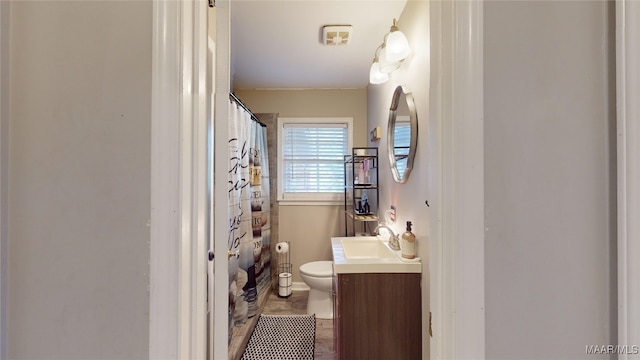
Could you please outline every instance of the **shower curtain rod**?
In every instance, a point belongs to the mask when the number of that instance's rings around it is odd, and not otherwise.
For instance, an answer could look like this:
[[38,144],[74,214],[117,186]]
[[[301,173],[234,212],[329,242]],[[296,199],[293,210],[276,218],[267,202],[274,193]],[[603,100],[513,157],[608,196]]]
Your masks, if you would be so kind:
[[257,123],[263,127],[266,127],[266,125],[258,119],[248,107],[233,93],[231,92],[229,95],[230,99],[234,101],[245,110],[250,114],[252,120],[256,121]]

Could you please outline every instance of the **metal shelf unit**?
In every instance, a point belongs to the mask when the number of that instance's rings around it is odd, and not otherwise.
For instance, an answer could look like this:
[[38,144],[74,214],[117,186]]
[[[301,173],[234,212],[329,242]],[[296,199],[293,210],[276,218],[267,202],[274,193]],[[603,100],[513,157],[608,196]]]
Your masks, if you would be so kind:
[[352,154],[344,156],[344,176],[345,180],[344,193],[344,206],[345,236],[353,236],[359,233],[367,233],[373,230],[374,226],[369,230],[368,222],[378,222],[378,210],[379,198],[378,175],[379,164],[378,153],[378,149],[374,147],[359,147],[352,149]]

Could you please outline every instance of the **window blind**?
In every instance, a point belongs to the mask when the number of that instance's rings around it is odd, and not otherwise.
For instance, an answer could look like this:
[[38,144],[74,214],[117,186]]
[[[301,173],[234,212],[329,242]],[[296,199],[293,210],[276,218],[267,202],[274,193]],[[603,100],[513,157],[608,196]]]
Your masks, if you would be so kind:
[[335,193],[344,191],[344,156],[348,151],[348,129],[346,124],[284,124],[282,140],[283,193]]
[[397,122],[394,131],[394,153],[397,159],[396,164],[399,174],[404,174],[407,164],[407,157],[409,153],[411,131],[410,122]]

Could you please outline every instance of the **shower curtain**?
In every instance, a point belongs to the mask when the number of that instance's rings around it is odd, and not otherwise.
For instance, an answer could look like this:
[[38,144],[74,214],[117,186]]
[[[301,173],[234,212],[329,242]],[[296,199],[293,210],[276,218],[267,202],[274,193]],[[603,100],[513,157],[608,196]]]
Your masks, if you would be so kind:
[[266,129],[253,120],[250,113],[231,101],[229,109],[230,120],[229,129],[229,184],[228,214],[229,218],[228,245],[230,251],[234,254],[238,253],[239,257],[234,256],[229,259],[229,341],[231,340],[232,328],[235,324],[244,323],[250,317],[254,316],[258,310],[258,292],[267,288],[270,281],[270,234],[268,164],[266,140]]

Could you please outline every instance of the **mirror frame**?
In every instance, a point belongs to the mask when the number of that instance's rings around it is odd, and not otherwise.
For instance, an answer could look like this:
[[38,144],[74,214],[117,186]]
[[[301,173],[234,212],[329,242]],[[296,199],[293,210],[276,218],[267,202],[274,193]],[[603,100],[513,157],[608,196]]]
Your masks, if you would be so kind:
[[[412,93],[404,86],[398,85],[393,94],[389,114],[387,130],[387,148],[391,170],[394,180],[398,183],[406,183],[413,166],[417,146],[418,128],[418,119],[414,99]],[[397,110],[399,103],[401,94],[405,95],[406,101],[409,110],[411,133],[409,153],[407,157],[407,165],[403,174],[399,174],[397,167],[397,163],[394,151],[394,131],[396,122]]]

